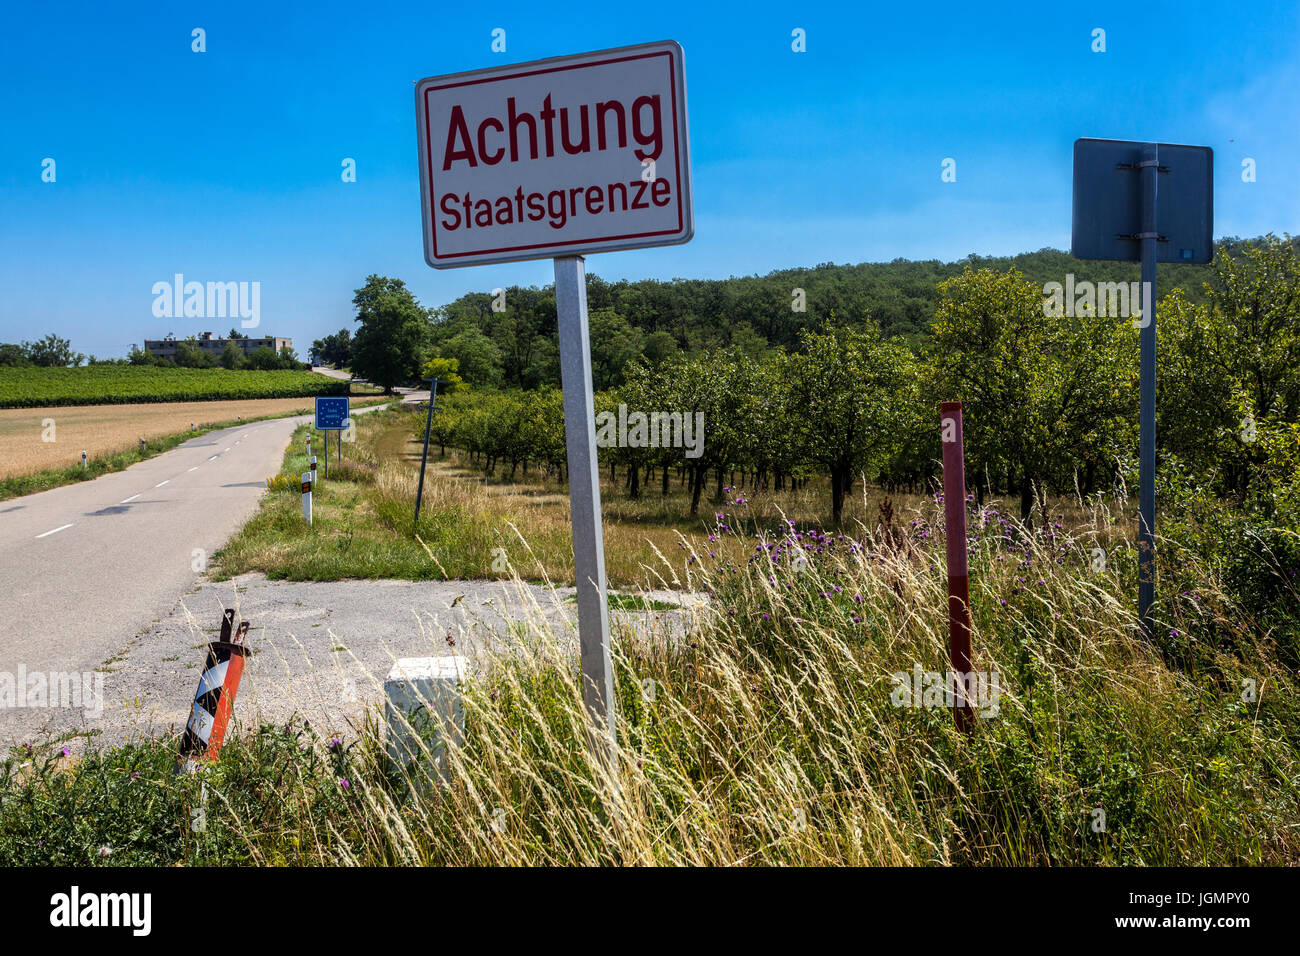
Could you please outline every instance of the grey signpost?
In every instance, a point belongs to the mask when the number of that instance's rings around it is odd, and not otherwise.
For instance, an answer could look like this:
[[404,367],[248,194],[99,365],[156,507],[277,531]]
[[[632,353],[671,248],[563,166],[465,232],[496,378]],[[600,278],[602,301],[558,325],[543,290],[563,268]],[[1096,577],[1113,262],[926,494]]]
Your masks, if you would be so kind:
[[1158,261],[1209,263],[1213,252],[1213,154],[1207,147],[1081,138],[1074,143],[1072,255],[1086,259],[1140,261],[1141,298],[1140,335],[1139,497],[1138,612],[1143,630],[1150,634],[1155,578],[1156,366],[1156,265]]
[[575,567],[582,672],[584,676],[584,701],[593,720],[594,729],[612,739],[614,732],[614,713],[612,707],[613,680],[610,656],[606,575],[604,559],[599,470],[595,436],[594,405],[584,261],[581,256],[556,257],[554,268],[561,361],[567,461]]
[[663,41],[424,79],[415,88],[426,262],[436,268],[553,258],[559,336],[584,701],[590,715],[592,747],[605,753],[614,740],[613,686],[585,279],[585,256],[590,253],[682,243],[694,234],[683,53],[677,42]]
[[437,388],[440,379],[436,377],[426,380],[430,387],[430,394],[426,425],[415,507],[413,526],[413,534],[418,533],[418,521],[421,508],[423,490],[431,428],[431,423],[436,401]]

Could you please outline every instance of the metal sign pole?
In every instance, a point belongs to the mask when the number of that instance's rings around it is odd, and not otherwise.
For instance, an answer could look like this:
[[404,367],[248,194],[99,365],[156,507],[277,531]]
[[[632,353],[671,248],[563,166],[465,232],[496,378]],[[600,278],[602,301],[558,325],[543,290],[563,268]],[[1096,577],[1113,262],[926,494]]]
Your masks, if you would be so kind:
[[614,740],[613,688],[598,465],[584,261],[580,255],[554,258],[555,285],[560,346],[563,397],[584,700],[593,724],[591,742],[598,753],[608,754]]
[[1085,138],[1075,140],[1071,252],[1078,258],[1140,263],[1141,320],[1134,323],[1140,330],[1139,500],[1138,505],[1138,615],[1142,632],[1149,637],[1153,629],[1151,611],[1155,597],[1155,516],[1157,340],[1157,261],[1209,264],[1213,257],[1213,150],[1203,146]]
[[1150,610],[1154,596],[1154,559],[1156,434],[1156,309],[1157,205],[1159,161],[1157,144],[1149,143],[1143,147],[1141,164],[1142,224],[1139,237],[1141,262],[1140,270],[1143,310],[1140,343],[1139,542],[1138,611],[1142,629],[1149,636],[1151,632]]
[[439,379],[434,378],[429,380],[430,386],[430,399],[423,448],[413,526],[413,536],[418,530],[418,520],[421,506],[424,481],[431,427],[432,416],[436,399],[436,389]]

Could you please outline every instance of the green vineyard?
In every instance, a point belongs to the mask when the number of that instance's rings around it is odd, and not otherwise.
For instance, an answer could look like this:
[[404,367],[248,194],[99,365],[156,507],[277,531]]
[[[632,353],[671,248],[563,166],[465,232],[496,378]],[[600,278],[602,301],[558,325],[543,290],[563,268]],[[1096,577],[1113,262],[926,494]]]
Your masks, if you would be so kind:
[[0,408],[277,398],[348,394],[349,383],[311,372],[299,371],[233,371],[222,369],[163,368],[143,366],[87,366],[71,368],[16,367],[0,369]]

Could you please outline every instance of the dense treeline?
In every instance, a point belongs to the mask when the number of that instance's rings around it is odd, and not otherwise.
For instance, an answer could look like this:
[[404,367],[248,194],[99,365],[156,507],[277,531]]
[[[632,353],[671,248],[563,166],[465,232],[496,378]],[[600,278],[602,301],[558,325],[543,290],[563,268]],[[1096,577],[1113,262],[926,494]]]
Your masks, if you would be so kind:
[[[913,261],[820,266],[724,280],[608,281],[588,275],[588,299],[594,385],[599,390],[622,384],[627,366],[638,358],[654,365],[679,353],[691,356],[729,349],[757,360],[773,349],[799,350],[803,332],[837,324],[858,325],[867,317],[887,338],[902,340],[917,352],[926,345],[939,302],[939,285],[969,270],[1017,271],[1039,290],[1051,283],[1137,282],[1137,264],[1083,261],[1055,249],[1009,257],[969,257],[957,262]],[[357,331],[345,328],[316,340],[310,351],[315,360],[352,369],[356,374],[384,386],[415,384],[429,355],[456,362],[465,381],[477,388],[532,388],[561,385],[554,287],[511,287],[466,295],[442,307],[423,308],[400,279],[372,275],[355,296]],[[1174,263],[1161,266],[1159,294],[1180,290],[1192,305],[1204,305],[1209,267]],[[1235,261],[1259,241],[1220,239],[1219,250]]]
[[[676,279],[607,282],[594,275],[587,278],[595,387],[601,389],[621,384],[623,370],[634,357],[656,363],[678,352],[690,355],[730,348],[758,360],[771,348],[799,350],[803,331],[821,329],[829,322],[857,324],[867,315],[887,338],[900,337],[916,348],[925,341],[939,304],[939,284],[968,270],[1017,271],[1037,288],[1073,275],[1077,282],[1136,282],[1139,277],[1137,264],[1082,261],[1058,250],[1046,249],[1013,257],[970,257],[954,263],[900,261],[781,270],[767,275],[714,280]],[[560,384],[554,288],[510,287],[503,290],[469,294],[430,312],[429,345],[438,355],[458,359],[464,380],[475,386],[521,388]],[[1160,294],[1181,289],[1191,304],[1204,304],[1208,267],[1171,263],[1160,268]],[[1225,238],[1218,247],[1232,258],[1239,258],[1250,243]],[[332,355],[341,351],[331,341],[321,340]]]
[[[702,413],[703,443],[698,455],[650,444],[651,427],[627,427],[620,447],[602,448],[602,465],[623,476],[633,497],[676,480],[689,484],[694,514],[706,489],[719,501],[727,483],[777,489],[815,474],[830,477],[833,516],[840,519],[844,497],[859,478],[916,490],[935,477],[939,455],[938,402],[952,396],[964,400],[969,483],[976,495],[1014,494],[1027,521],[1047,494],[1110,490],[1129,476],[1137,447],[1137,333],[1130,316],[1056,315],[1045,309],[1041,284],[1018,271],[969,266],[938,285],[928,336],[912,341],[889,337],[870,319],[801,330],[793,349],[767,348],[756,355],[736,347],[650,357],[629,352],[618,376],[598,381],[597,411]],[[1269,237],[1243,247],[1222,247],[1198,295],[1174,287],[1159,303],[1159,446],[1166,463],[1242,503],[1256,493],[1271,495],[1294,476],[1300,449],[1300,273],[1294,244]],[[565,459],[560,392],[546,384],[536,390],[476,390],[443,398],[434,424],[437,443],[465,448],[488,470],[537,466],[559,477]]]

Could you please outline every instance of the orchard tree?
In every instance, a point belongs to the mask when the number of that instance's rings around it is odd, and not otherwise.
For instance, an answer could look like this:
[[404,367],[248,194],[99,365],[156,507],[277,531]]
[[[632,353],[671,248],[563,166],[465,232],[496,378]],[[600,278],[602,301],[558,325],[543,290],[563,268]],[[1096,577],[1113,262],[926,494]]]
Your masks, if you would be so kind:
[[801,413],[790,400],[790,385],[794,372],[792,359],[784,349],[770,350],[756,368],[751,385],[753,392],[750,409],[746,458],[754,469],[757,482],[765,488],[773,480],[777,491],[782,490],[787,477],[791,475],[799,461],[800,439],[796,425],[801,419]]
[[[640,411],[649,415],[655,412],[673,412],[676,399],[671,380],[677,366],[672,362],[650,363],[637,359],[625,369],[625,383],[618,391],[618,398],[627,403],[630,411]],[[646,467],[648,471],[656,467],[660,469],[660,489],[663,496],[668,496],[671,469],[684,463],[684,449],[661,443],[658,447],[630,449],[628,457],[633,468]],[[640,494],[639,476],[629,488],[636,494]],[[616,411],[617,401],[612,404]]]
[[1271,236],[1244,246],[1236,259],[1220,246],[1206,290],[1209,302],[1199,307],[1177,293],[1162,303],[1158,312],[1161,338],[1157,435],[1162,448],[1172,451],[1203,475],[1244,499],[1251,475],[1264,463],[1265,451],[1257,439],[1266,426],[1295,424],[1300,418],[1300,266],[1293,243]]
[[662,379],[663,388],[654,390],[659,407],[652,410],[679,412],[693,430],[697,421],[702,421],[702,434],[692,432],[694,447],[690,458],[680,449],[691,482],[691,515],[696,517],[705,482],[710,471],[715,475],[715,500],[721,500],[726,469],[740,460],[749,426],[749,415],[754,396],[755,363],[729,350],[710,354],[702,353],[687,357],[679,354],[653,371]]
[[872,322],[863,327],[831,326],[824,332],[805,332],[802,337],[803,351],[790,358],[790,417],[797,422],[802,455],[824,467],[831,477],[833,521],[842,522],[844,499],[857,473],[875,473],[894,452],[902,438],[908,406],[913,400],[916,372],[911,353],[904,346],[884,340]]
[[1030,521],[1036,493],[1049,476],[1061,484],[1077,465],[1097,462],[1130,444],[1135,415],[1137,331],[1128,317],[1062,316],[1044,308],[1043,291],[1014,269],[1005,273],[967,268],[962,275],[940,283],[925,393],[931,396],[936,418],[938,401],[957,398],[963,402],[965,443],[974,481],[982,481],[984,473],[1005,474],[1008,488],[1019,488],[1022,520]]
[[520,427],[522,440],[530,456],[543,464],[548,472],[560,475],[567,459],[562,393],[559,389],[545,387],[523,394],[524,406]]

